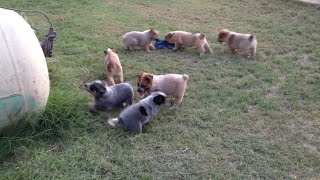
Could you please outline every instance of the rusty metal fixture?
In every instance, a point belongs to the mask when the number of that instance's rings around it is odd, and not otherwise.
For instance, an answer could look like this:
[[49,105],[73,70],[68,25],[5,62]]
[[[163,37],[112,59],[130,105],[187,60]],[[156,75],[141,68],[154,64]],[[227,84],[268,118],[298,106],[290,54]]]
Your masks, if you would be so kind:
[[53,27],[50,27],[42,43],[41,44],[42,49],[44,53],[45,57],[52,57],[53,55],[53,40],[54,42],[56,37],[56,33],[53,29]]
[[[56,37],[56,33],[53,29],[52,23],[51,22],[49,18],[46,14],[41,11],[35,10],[23,10],[11,8],[0,6],[0,8],[11,10],[18,12],[27,12],[38,13],[42,14],[46,18],[50,25],[50,26],[46,34],[44,39],[41,43],[41,45],[43,52],[46,58],[47,57],[52,57],[54,53],[53,52],[53,41],[55,41]],[[33,29],[35,29],[34,27]]]

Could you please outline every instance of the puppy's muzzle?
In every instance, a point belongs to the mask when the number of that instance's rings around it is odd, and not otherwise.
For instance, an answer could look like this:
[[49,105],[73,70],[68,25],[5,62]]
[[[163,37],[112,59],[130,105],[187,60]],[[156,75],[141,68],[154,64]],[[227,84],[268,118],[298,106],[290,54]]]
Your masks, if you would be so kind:
[[90,86],[91,84],[90,83],[86,83],[82,86],[84,87],[86,91],[90,92]]
[[222,43],[223,41],[220,39],[218,39],[218,42]]
[[137,92],[141,95],[139,96],[143,96],[145,92],[147,89],[144,85],[142,85],[138,84]]
[[137,90],[138,93],[143,94],[145,91],[146,90],[141,87],[138,87]]

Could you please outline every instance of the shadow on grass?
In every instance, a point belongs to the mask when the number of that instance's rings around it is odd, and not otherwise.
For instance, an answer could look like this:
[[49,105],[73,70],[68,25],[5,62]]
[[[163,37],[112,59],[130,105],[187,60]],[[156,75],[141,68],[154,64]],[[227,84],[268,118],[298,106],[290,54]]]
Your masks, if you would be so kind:
[[38,118],[37,116],[35,121],[34,118],[31,123],[30,117],[24,117],[22,118],[14,124],[8,126],[1,129],[0,136],[0,163],[11,157],[14,157],[14,150],[22,146],[29,147],[37,146],[41,140],[49,137],[53,135],[55,130],[54,125],[49,125],[50,127],[46,127],[48,124],[44,122],[41,118],[41,114]]
[[[25,116],[15,123],[0,130],[0,163],[2,163],[7,159],[15,157],[15,149],[22,147],[27,147],[30,149],[38,147],[42,144],[58,140],[68,136],[72,133],[72,127],[78,127],[80,131],[84,128],[88,128],[88,118],[93,115],[86,113],[89,111],[85,111],[79,110],[87,106],[83,105],[75,100],[69,101],[63,98],[56,95],[53,95],[47,105],[45,110],[37,116]],[[69,98],[72,98],[72,94]]]

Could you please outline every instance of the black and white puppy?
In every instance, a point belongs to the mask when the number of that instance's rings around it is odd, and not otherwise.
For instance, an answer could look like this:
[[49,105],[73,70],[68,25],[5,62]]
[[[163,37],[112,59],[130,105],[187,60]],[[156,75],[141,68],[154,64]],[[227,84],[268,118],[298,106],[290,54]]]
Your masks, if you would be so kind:
[[108,121],[109,125],[114,126],[117,124],[119,124],[123,125],[124,129],[131,132],[135,134],[138,134],[142,132],[142,126],[146,123],[153,117],[154,117],[159,110],[161,106],[165,104],[166,94],[162,92],[158,91],[151,93],[150,95],[136,103],[124,109],[120,114],[118,118],[109,119]]
[[128,83],[120,83],[112,86],[108,86],[105,81],[98,80],[93,81],[93,82],[84,84],[85,89],[93,95],[93,102],[89,104],[91,109],[97,111],[108,111],[115,107],[125,103],[126,105],[130,105],[134,102],[133,101],[134,94],[132,86]]

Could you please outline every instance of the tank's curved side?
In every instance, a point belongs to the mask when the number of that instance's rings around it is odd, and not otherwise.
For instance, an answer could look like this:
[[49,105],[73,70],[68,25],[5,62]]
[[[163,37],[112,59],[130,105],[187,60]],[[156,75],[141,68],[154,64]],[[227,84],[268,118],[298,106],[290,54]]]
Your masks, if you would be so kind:
[[27,113],[36,113],[46,105],[50,91],[48,70],[45,58],[38,40],[33,30],[30,26],[20,15],[13,11],[0,8],[0,128],[16,122],[19,118]]

